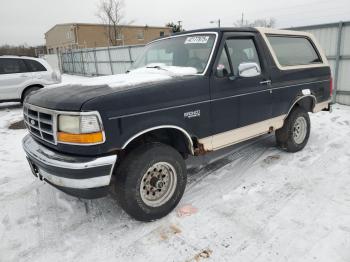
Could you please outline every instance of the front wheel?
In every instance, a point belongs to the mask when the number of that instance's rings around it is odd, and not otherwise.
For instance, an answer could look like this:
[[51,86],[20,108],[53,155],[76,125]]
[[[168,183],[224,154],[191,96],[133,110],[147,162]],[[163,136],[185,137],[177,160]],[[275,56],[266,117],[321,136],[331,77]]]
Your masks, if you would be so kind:
[[299,107],[295,108],[292,111],[285,121],[283,127],[280,129],[276,130],[276,137],[277,145],[282,148],[289,152],[296,152],[301,150],[304,148],[308,141],[310,133],[310,119],[307,111]]
[[187,180],[186,169],[185,163],[180,153],[173,148],[167,145],[159,143],[152,143],[139,146],[128,154],[117,169],[115,189],[119,203],[122,207],[129,215],[138,220],[143,221],[150,221],[158,219],[170,213],[176,206],[182,197],[184,192]]

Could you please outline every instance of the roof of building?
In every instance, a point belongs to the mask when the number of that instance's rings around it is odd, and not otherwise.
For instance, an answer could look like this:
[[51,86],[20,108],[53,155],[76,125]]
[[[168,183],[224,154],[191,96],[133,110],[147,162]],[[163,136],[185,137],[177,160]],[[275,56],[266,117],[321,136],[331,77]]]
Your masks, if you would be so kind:
[[[62,24],[57,24],[55,25],[46,32],[45,34],[49,32],[53,29],[58,26],[108,26],[108,24],[94,23],[60,23]],[[146,28],[163,29],[171,29],[171,27],[163,26],[157,26],[139,25],[120,25],[120,27],[124,27],[139,28]]]

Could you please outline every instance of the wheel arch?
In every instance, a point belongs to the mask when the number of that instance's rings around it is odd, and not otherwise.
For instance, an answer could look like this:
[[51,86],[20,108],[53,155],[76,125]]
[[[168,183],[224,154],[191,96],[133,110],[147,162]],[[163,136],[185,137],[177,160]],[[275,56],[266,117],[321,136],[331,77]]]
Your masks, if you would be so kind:
[[289,109],[285,117],[285,119],[289,116],[292,110],[297,106],[299,106],[303,108],[308,112],[313,112],[313,110],[316,104],[317,104],[317,100],[315,96],[311,94],[307,94],[309,95],[303,95],[296,98],[289,108]]
[[156,126],[142,130],[133,135],[127,140],[123,143],[123,145],[121,149],[125,150],[130,144],[145,135],[150,134],[155,131],[163,131],[170,130],[178,132],[178,134],[182,134],[183,138],[185,139],[186,145],[188,149],[190,154],[194,155],[194,144],[192,138],[188,132],[183,128],[175,125],[158,125],[160,126]]
[[34,87],[38,87],[40,89],[44,87],[43,85],[39,84],[33,84],[31,85],[30,85],[26,87],[22,90],[20,98],[23,103],[23,101],[25,92],[29,89]]

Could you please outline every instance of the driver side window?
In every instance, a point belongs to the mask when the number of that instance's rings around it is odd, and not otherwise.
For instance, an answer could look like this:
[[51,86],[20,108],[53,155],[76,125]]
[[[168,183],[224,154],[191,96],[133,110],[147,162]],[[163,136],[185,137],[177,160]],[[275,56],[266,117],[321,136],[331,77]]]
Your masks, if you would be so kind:
[[242,63],[246,63],[253,62],[259,65],[260,68],[260,63],[258,55],[253,39],[227,39],[226,42],[227,47],[232,64],[233,70],[233,74],[238,77],[238,66]]

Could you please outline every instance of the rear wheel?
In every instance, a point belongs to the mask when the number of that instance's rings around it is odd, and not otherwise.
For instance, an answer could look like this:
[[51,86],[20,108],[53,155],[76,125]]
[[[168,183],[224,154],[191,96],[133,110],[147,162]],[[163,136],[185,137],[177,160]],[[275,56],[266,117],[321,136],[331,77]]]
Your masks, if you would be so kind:
[[283,127],[280,129],[276,130],[276,141],[278,146],[284,149],[289,152],[296,152],[301,150],[304,148],[308,141],[310,133],[310,121],[309,117],[308,112],[303,109],[299,107],[295,107],[285,121]]
[[161,218],[173,210],[181,199],[184,192],[187,180],[186,169],[185,163],[180,153],[173,148],[167,145],[159,143],[150,143],[138,147],[128,154],[117,169],[115,190],[118,200],[122,207],[129,215],[138,220],[143,221],[150,221]]

